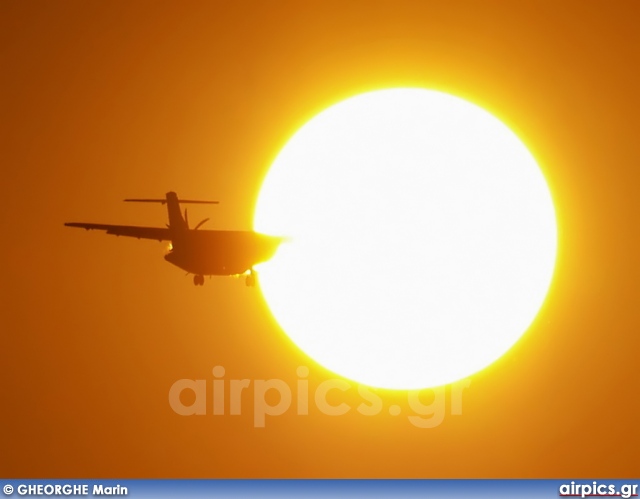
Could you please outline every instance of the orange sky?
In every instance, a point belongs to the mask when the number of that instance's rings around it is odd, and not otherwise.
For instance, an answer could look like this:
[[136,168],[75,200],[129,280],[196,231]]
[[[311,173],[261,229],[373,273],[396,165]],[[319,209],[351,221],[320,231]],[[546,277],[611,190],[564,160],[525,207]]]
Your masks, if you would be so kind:
[[[2,331],[0,475],[24,477],[636,477],[640,411],[637,360],[640,343],[638,236],[640,180],[638,69],[640,65],[639,8],[632,2],[365,1],[279,2],[41,2],[4,0],[0,5],[2,220],[0,327]],[[212,278],[202,289],[162,259],[165,246],[63,228],[65,220],[163,226],[167,214],[158,207],[121,204],[124,197],[157,197],[172,189],[184,197],[219,199],[218,208],[192,208],[191,220],[213,216],[209,228],[250,228],[253,208],[262,179],[279,149],[299,126],[326,106],[359,92],[392,86],[422,86],[461,95],[495,113],[517,132],[538,159],[552,190],[558,215],[560,246],[557,270],[550,296],[532,328],[505,358],[474,377],[463,395],[462,415],[447,415],[435,429],[418,428],[407,420],[406,392],[380,392],[385,411],[366,418],[354,410],[362,400],[356,390],[331,393],[330,401],[354,408],[344,416],[327,416],[312,406],[307,417],[290,411],[254,429],[251,400],[239,416],[178,416],[168,404],[169,387],[180,378],[206,379],[210,396],[213,366],[225,366],[227,379],[281,379],[295,389],[297,366],[308,366],[310,391],[332,376],[296,350],[271,318],[259,292],[232,278]],[[396,402],[404,413],[394,417],[385,409]]]

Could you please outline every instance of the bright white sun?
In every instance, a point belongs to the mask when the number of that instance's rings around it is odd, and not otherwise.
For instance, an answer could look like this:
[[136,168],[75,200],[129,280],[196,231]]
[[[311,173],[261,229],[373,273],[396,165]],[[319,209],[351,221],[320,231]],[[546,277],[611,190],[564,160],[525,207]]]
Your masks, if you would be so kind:
[[552,277],[556,253],[556,224],[551,196],[540,169],[522,142],[500,121],[482,109],[462,99],[436,91],[403,88],[369,92],[344,101],[315,116],[290,139],[273,164],[261,189],[255,216],[255,229],[263,233],[290,236],[272,260],[260,267],[260,285],[271,310],[281,327],[304,352],[333,372],[369,386],[404,389],[425,388],[453,382],[481,370],[503,355],[528,328],[543,303]]

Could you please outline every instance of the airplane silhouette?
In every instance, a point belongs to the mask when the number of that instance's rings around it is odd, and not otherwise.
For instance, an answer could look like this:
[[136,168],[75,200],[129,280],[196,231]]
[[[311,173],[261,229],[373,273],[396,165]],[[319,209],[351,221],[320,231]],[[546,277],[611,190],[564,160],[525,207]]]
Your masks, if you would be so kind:
[[245,281],[247,286],[256,286],[256,274],[253,268],[256,264],[269,260],[285,238],[265,235],[252,231],[205,230],[198,230],[208,219],[204,219],[192,229],[189,228],[187,212],[186,208],[183,217],[180,210],[180,204],[218,204],[218,201],[179,200],[176,192],[167,192],[165,199],[125,199],[126,202],[159,203],[167,205],[169,223],[166,228],[86,223],[65,223],[64,226],[83,228],[87,230],[104,230],[108,234],[171,242],[171,248],[164,258],[172,264],[194,275],[193,281],[196,286],[204,284],[204,276],[227,276],[244,274],[249,271]]

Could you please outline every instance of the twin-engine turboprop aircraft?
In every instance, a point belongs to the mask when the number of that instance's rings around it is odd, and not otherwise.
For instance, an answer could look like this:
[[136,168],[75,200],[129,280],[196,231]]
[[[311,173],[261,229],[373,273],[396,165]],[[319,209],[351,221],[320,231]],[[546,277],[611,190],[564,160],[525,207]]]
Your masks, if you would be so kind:
[[167,192],[165,199],[125,199],[126,202],[160,203],[167,205],[169,224],[164,228],[86,223],[65,223],[65,226],[83,228],[87,230],[104,230],[109,234],[171,242],[171,251],[165,255],[165,260],[194,275],[193,281],[196,286],[204,284],[204,276],[227,276],[244,274],[248,271],[245,282],[247,286],[255,286],[256,276],[253,266],[272,258],[283,238],[265,235],[250,231],[204,230],[198,230],[208,219],[203,220],[192,229],[188,227],[187,209],[182,217],[179,204],[218,204],[218,201],[179,200],[175,192]]

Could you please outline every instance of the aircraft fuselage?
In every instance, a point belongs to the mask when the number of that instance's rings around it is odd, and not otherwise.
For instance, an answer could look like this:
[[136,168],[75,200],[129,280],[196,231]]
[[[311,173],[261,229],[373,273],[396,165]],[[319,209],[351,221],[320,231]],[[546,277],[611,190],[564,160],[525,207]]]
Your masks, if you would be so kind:
[[282,239],[250,231],[207,231],[187,230],[172,240],[172,250],[165,255],[164,259],[191,274],[207,276],[211,275],[220,276],[244,274],[257,264],[269,260],[275,253]]

